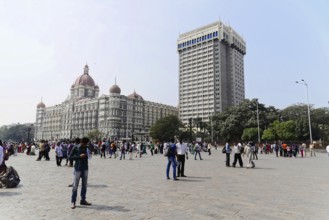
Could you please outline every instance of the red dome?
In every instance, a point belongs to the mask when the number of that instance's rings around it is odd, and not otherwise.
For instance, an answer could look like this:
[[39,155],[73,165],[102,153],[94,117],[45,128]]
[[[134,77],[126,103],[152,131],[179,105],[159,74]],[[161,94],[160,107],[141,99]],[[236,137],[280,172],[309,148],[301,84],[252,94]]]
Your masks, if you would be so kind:
[[75,86],[83,85],[84,86],[91,86],[91,87],[95,86],[95,83],[93,79],[89,74],[88,71],[89,73],[89,68],[87,64],[86,64],[84,68],[84,74],[78,77],[75,82],[74,85]]
[[37,106],[37,108],[46,108],[45,104],[42,102],[40,102]]
[[127,98],[132,99],[134,99],[143,100],[142,96],[141,96],[134,91],[135,92],[127,96]]
[[120,87],[115,84],[116,85],[111,86],[110,91],[109,89],[110,93],[120,94],[121,92],[121,91]]

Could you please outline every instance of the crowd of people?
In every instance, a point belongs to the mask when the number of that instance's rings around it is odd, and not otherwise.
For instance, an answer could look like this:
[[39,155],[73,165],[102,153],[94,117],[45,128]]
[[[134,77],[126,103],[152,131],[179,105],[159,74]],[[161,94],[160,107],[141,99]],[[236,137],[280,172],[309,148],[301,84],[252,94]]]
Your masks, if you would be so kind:
[[[130,161],[136,158],[141,158],[148,154],[152,156],[156,154],[162,154],[167,157],[166,172],[166,178],[170,180],[170,170],[172,166],[172,177],[174,181],[180,180],[177,177],[187,177],[185,174],[185,161],[189,159],[189,155],[194,155],[194,160],[203,160],[201,152],[207,153],[210,157],[213,149],[218,150],[218,144],[211,142],[195,142],[189,143],[173,139],[166,142],[159,142],[155,143],[151,142],[112,141],[106,139],[96,142],[91,142],[88,138],[77,138],[73,141],[51,141],[41,140],[38,144],[34,143],[2,143],[0,140],[0,173],[3,172],[6,154],[15,156],[19,153],[25,153],[30,156],[35,155],[37,149],[39,154],[36,160],[40,161],[44,158],[46,161],[50,161],[49,152],[53,149],[55,153],[56,165],[60,167],[64,160],[65,166],[74,167],[74,175],[72,187],[71,206],[73,210],[76,206],[77,191],[80,179],[82,180],[81,195],[80,205],[92,205],[86,199],[88,172],[88,161],[93,155],[103,159],[119,158],[119,160],[126,160],[126,154]],[[238,162],[240,167],[244,167],[243,161],[242,157],[246,156],[248,161],[246,168],[251,168],[255,167],[254,160],[258,160],[258,154],[273,154],[278,157],[306,157],[306,144],[302,143],[298,144],[294,143],[283,143],[279,142],[260,144],[256,144],[251,141],[247,143],[231,143],[227,142],[221,151],[226,155],[225,164],[228,167],[236,167]],[[309,146],[310,156],[315,156],[314,143]],[[233,152],[233,163],[231,163],[231,155]],[[329,147],[328,149],[328,157],[329,155]]]

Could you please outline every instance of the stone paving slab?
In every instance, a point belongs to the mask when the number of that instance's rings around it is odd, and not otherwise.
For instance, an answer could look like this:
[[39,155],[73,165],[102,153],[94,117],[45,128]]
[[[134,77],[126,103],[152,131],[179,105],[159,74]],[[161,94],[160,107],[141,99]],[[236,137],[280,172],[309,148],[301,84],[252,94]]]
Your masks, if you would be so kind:
[[[259,155],[255,169],[237,168],[225,168],[225,155],[218,151],[213,150],[213,154],[209,157],[206,152],[202,154],[203,160],[195,160],[191,156],[186,162],[186,172],[187,178],[182,178],[178,181],[167,180],[165,176],[166,158],[161,155],[147,155],[142,158],[134,158],[134,160],[102,159],[98,156],[94,156],[89,162],[90,167],[88,185],[87,200],[93,203],[91,207],[78,206],[74,211],[70,209],[71,188],[67,187],[73,180],[73,169],[65,166],[56,167],[53,150],[51,154],[51,161],[35,161],[37,157],[20,154],[16,157],[12,156],[7,163],[17,169],[22,181],[17,189],[0,189],[0,219],[30,219],[37,220],[42,219],[69,220],[124,219],[136,220],[143,219],[159,220],[164,219],[205,219],[271,219],[275,220],[288,219],[329,219],[329,157],[324,153],[318,153],[316,158],[277,158],[273,155]],[[243,158],[245,165],[248,158]]]

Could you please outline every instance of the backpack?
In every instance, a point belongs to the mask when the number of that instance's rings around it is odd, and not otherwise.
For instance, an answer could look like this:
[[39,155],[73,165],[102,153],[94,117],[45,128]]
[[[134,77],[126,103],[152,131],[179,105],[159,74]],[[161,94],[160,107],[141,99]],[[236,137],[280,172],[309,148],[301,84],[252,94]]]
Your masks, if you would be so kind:
[[173,145],[172,144],[168,144],[166,149],[164,149],[164,156],[168,157],[169,156],[174,156],[175,155]]
[[226,146],[224,146],[222,150],[222,153],[225,154],[226,152]]
[[1,175],[0,178],[0,188],[4,187],[7,188],[13,188],[17,186],[20,182],[20,178],[17,172],[13,167],[9,166],[6,171],[6,172]]

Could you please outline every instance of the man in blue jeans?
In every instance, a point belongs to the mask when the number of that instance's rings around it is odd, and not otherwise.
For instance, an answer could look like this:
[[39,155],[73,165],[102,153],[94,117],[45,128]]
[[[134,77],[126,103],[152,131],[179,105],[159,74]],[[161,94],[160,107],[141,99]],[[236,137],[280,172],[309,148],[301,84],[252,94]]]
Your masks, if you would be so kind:
[[165,150],[167,150],[168,154],[167,153],[168,161],[166,171],[166,175],[168,180],[170,179],[169,175],[170,169],[171,164],[173,168],[173,180],[175,181],[179,180],[176,176],[176,169],[177,165],[176,156],[177,155],[176,144],[175,145],[174,140],[172,140],[172,142],[167,144]]
[[87,202],[86,199],[87,186],[88,174],[88,158],[87,145],[89,141],[90,140],[86,137],[85,137],[81,139],[80,145],[75,145],[74,149],[73,147],[71,154],[69,158],[75,161],[74,170],[74,180],[72,192],[71,203],[71,208],[74,209],[76,208],[76,204],[77,192],[78,187],[80,178],[82,179],[81,196],[80,206],[81,205],[91,205],[91,203]]

